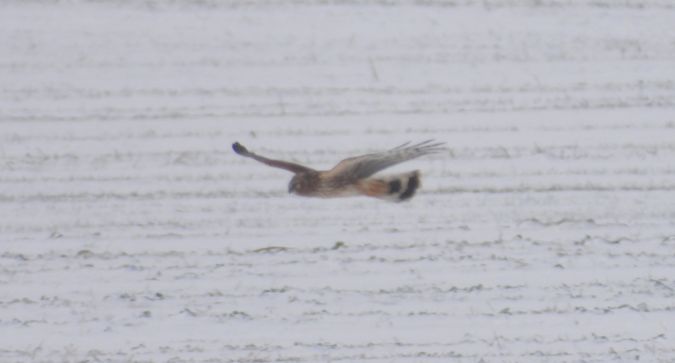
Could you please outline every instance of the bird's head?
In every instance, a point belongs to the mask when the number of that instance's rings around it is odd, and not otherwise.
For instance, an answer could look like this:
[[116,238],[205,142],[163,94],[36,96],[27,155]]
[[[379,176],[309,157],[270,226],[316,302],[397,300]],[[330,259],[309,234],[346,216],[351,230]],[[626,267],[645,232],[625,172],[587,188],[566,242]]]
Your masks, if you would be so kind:
[[288,191],[290,194],[297,193],[297,191],[302,190],[302,179],[299,174],[295,174],[289,182]]
[[317,176],[312,173],[306,173],[302,172],[294,175],[289,183],[288,191],[292,194],[305,195],[311,191],[314,186],[318,183]]

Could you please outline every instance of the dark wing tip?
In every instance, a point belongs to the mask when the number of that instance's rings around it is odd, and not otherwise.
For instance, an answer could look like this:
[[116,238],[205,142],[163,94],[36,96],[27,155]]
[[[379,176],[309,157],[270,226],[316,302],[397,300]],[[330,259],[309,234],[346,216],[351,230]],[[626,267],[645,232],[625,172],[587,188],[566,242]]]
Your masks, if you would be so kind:
[[411,145],[410,146],[411,142],[407,142],[390,150],[397,150],[410,149],[414,150],[423,151],[426,153],[433,153],[442,151],[447,149],[445,142],[438,142],[434,139],[429,139],[419,143]]
[[248,150],[242,145],[238,142],[236,142],[232,144],[232,148],[236,154],[245,155],[248,153]]
[[417,144],[408,147],[417,150],[415,151],[420,151],[426,154],[436,153],[441,152],[447,150],[446,142],[438,142],[433,139],[429,139]]

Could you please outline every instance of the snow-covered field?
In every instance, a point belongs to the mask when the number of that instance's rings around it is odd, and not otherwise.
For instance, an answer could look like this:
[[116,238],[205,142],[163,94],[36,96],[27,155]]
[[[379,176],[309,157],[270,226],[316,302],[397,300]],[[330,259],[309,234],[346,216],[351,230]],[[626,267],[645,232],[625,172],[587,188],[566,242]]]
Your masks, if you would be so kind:
[[[7,1],[0,3],[0,362],[674,362],[675,354],[675,4],[665,0],[601,0],[275,1]],[[236,156],[229,146],[236,140],[259,153],[327,169],[343,158],[431,138],[447,142],[448,151],[399,165],[391,171],[422,170],[424,186],[411,202],[395,204],[367,198],[316,200],[287,195],[288,173]]]

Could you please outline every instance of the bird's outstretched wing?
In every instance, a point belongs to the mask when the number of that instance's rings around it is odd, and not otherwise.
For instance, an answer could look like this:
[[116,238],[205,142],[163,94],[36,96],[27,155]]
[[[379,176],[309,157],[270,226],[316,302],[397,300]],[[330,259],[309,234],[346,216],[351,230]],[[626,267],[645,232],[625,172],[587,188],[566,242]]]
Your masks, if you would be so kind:
[[246,147],[237,142],[232,145],[233,150],[238,154],[245,157],[248,157],[272,167],[280,168],[286,170],[296,173],[310,171],[314,171],[313,169],[297,164],[285,161],[266,158],[267,157],[260,156],[252,152],[248,151]]
[[346,159],[337,164],[334,168],[328,171],[331,176],[335,177],[339,175],[348,175],[353,178],[366,178],[386,168],[424,155],[440,152],[445,150],[445,143],[432,140],[427,140],[411,146],[409,142],[386,151],[382,152],[363,155]]

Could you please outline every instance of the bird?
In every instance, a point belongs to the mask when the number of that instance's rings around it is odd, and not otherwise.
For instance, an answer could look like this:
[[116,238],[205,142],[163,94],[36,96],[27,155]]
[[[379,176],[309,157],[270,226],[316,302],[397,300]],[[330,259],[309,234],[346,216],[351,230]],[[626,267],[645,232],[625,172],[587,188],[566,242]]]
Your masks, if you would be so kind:
[[388,150],[348,158],[341,161],[330,170],[317,170],[298,164],[282,160],[277,160],[258,155],[250,151],[243,145],[238,142],[232,144],[233,151],[239,155],[250,158],[269,166],[286,170],[295,174],[290,181],[288,187],[288,192],[299,196],[310,197],[331,198],[355,196],[367,196],[395,202],[406,201],[413,197],[421,184],[419,170],[415,170],[388,176],[375,176],[378,172],[394,165],[426,155],[440,152],[445,150],[444,143],[431,139],[412,145],[408,142]]

